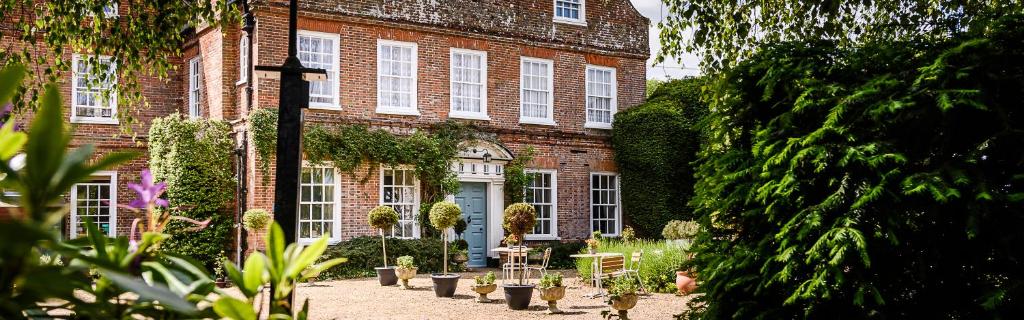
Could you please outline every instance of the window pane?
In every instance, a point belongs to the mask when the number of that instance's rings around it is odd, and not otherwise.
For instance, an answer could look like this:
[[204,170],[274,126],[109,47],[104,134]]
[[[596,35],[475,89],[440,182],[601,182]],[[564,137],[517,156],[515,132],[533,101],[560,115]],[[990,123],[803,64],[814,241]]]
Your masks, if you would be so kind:
[[416,179],[414,170],[410,169],[383,169],[381,181],[382,185],[381,204],[389,206],[395,209],[399,214],[399,223],[393,227],[389,234],[393,237],[402,238],[412,238],[417,237],[418,223],[416,220],[416,215],[419,205],[417,197],[418,191],[418,183]]
[[[300,183],[300,210],[299,217],[300,233],[299,240],[312,241],[323,235],[331,233],[335,220],[339,218],[334,210],[338,207],[338,199],[336,199],[334,190],[335,186],[335,169],[331,167],[304,167],[302,174],[302,179]],[[339,238],[332,234],[333,239]]]

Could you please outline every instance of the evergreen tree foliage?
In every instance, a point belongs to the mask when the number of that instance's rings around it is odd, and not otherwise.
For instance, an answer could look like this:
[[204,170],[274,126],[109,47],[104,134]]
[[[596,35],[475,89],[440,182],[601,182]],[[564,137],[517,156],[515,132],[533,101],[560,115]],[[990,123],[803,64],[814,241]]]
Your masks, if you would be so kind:
[[693,163],[696,159],[701,141],[701,124],[707,112],[706,104],[700,102],[701,88],[706,81],[698,78],[668,81],[660,85],[646,103],[616,114],[612,135],[612,145],[615,151],[615,158],[621,179],[621,199],[626,220],[636,229],[637,235],[642,238],[658,238],[665,224],[670,220],[693,219],[692,210],[687,204],[692,194],[694,179]]
[[935,40],[877,43],[850,50],[829,42],[796,42],[767,47],[739,65],[715,84],[709,137],[698,172],[694,204],[702,230],[694,244],[695,260],[691,261],[701,282],[701,295],[688,317],[706,319],[874,318],[879,319],[1019,319],[1024,307],[1024,201],[1024,45],[1024,16],[1011,16],[940,42]]
[[166,197],[171,206],[182,216],[198,220],[212,219],[207,227],[198,231],[191,230],[191,225],[174,221],[169,224],[167,231],[173,237],[162,245],[164,249],[192,257],[210,267],[221,258],[221,252],[228,247],[232,223],[230,207],[235,195],[235,178],[231,169],[233,165],[232,152],[234,144],[230,136],[231,129],[227,123],[215,120],[197,119],[185,119],[179,113],[153,120],[149,135],[149,150],[151,171],[156,179],[166,181],[167,185]]

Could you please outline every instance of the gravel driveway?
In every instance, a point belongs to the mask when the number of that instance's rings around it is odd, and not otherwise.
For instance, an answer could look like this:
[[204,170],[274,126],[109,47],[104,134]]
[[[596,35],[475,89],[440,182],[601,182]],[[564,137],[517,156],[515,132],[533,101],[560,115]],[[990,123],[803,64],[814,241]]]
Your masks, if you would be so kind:
[[[463,273],[454,298],[436,298],[432,289],[432,282],[428,275],[420,275],[409,281],[414,289],[404,291],[398,287],[380,287],[375,278],[330,281],[317,283],[315,287],[303,284],[297,291],[297,304],[301,305],[303,299],[310,299],[310,319],[601,319],[600,312],[609,309],[602,298],[594,299],[582,297],[595,289],[591,287],[582,287],[572,271],[565,271],[567,290],[566,297],[557,304],[566,313],[558,315],[547,315],[547,303],[541,300],[535,290],[529,311],[510,311],[505,304],[499,278],[499,289],[488,295],[494,302],[485,304],[475,302],[476,293],[470,290],[473,276],[481,273]],[[642,296],[636,307],[629,312],[630,319],[668,319],[685,309],[687,299],[671,294],[653,294],[648,296]]]

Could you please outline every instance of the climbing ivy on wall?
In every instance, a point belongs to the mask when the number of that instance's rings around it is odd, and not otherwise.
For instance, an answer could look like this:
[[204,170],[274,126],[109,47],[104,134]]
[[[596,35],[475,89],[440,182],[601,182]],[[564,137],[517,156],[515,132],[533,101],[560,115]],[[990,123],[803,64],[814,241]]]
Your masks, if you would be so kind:
[[278,121],[278,109],[274,108],[254,109],[249,115],[248,119],[250,132],[254,142],[258,167],[266,182],[269,180],[269,168],[270,160],[276,151],[276,144],[277,134],[276,125]]
[[191,231],[189,225],[171,222],[167,229],[172,238],[163,244],[163,249],[187,255],[205,263],[209,267],[220,258],[220,254],[228,242],[232,222],[229,207],[235,195],[235,180],[232,170],[232,152],[234,144],[230,136],[231,128],[226,122],[201,119],[185,119],[179,113],[153,120],[149,134],[149,164],[154,177],[167,183],[166,196],[172,207],[176,207],[182,216],[200,220],[211,219],[209,226],[199,231]]
[[517,156],[505,166],[505,181],[504,188],[506,205],[523,202],[525,197],[524,190],[532,181],[533,176],[525,172],[527,164],[532,161],[536,151],[532,146],[528,146]]
[[693,78],[661,83],[646,103],[616,114],[612,135],[612,145],[615,151],[615,159],[621,178],[621,199],[625,216],[641,238],[660,238],[663,227],[671,220],[693,220],[692,210],[687,203],[693,194],[694,170],[692,162],[696,160],[701,141],[701,125],[703,117],[707,114],[707,106],[700,101],[701,87],[705,80]]

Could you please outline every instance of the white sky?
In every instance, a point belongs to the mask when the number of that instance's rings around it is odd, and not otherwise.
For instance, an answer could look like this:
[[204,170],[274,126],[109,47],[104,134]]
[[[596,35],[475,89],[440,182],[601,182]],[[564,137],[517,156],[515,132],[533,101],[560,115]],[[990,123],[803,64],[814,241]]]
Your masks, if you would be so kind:
[[653,65],[653,58],[661,48],[658,36],[659,32],[658,23],[662,20],[662,16],[667,14],[668,9],[664,7],[664,5],[661,0],[630,0],[639,12],[646,17],[650,19],[651,23],[649,31],[649,40],[651,52],[651,57],[648,61],[647,79],[654,79],[679,78],[688,75],[699,75],[698,64],[699,59],[696,55],[688,54],[683,56],[682,64],[678,63],[675,59],[669,59],[664,64]]

